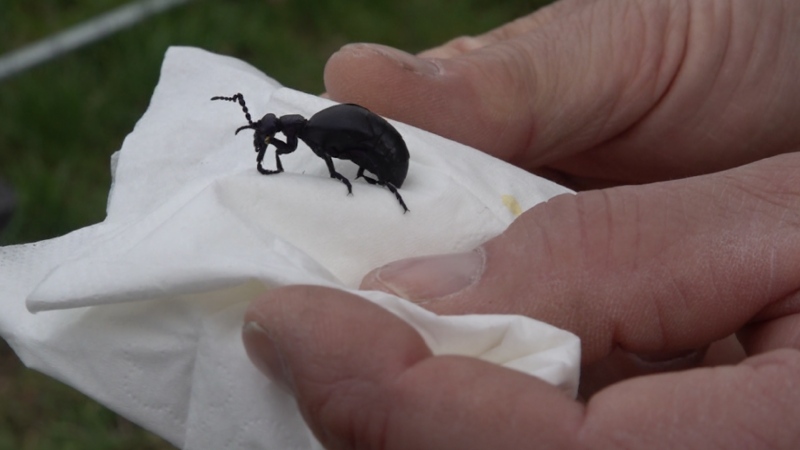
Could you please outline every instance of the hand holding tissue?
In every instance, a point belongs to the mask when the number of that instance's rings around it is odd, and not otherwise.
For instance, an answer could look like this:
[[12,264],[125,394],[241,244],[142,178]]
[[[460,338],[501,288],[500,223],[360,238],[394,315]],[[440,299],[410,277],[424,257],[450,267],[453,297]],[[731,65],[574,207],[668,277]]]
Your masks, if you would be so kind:
[[[337,160],[336,172],[353,183],[351,197],[325,160],[305,149],[283,159],[284,173],[264,177],[253,162],[252,141],[233,132],[243,124],[240,111],[233,115],[228,105],[208,100],[214,95],[242,92],[251,110],[281,116],[296,114],[309,117],[334,105],[328,100],[287,89],[244,62],[190,48],[172,48],[168,52],[149,108],[112,159],[113,181],[104,222],[50,241],[0,248],[0,331],[26,365],[68,383],[183,449],[311,449],[319,446],[304,423],[292,398],[265,378],[248,360],[240,336],[245,308],[257,296],[280,285],[307,284],[334,287],[361,296],[396,315],[416,329],[435,355],[452,354],[476,357],[538,377],[575,396],[581,350],[576,336],[530,318],[498,315],[440,316],[387,293],[357,290],[360,279],[374,268],[407,257],[467,251],[502,232],[520,212],[568,190],[466,146],[400,123],[391,122],[407,146],[410,157],[406,178],[396,183],[367,167],[377,178],[377,185],[357,179],[365,163]],[[396,199],[412,210],[405,214],[386,187],[403,185]]]

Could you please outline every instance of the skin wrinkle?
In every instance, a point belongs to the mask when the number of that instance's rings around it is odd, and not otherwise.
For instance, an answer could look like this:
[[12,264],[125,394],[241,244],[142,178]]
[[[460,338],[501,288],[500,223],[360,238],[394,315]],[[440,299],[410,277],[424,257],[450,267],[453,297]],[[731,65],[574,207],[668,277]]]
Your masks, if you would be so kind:
[[[540,64],[533,64],[530,72],[533,78],[531,82],[531,92],[533,101],[529,102],[528,111],[534,122],[539,122],[539,126],[530,126],[526,133],[526,139],[516,155],[509,159],[511,163],[530,170],[546,162],[553,148],[557,146],[558,142],[553,142],[542,144],[542,135],[537,131],[552,129],[553,123],[563,112],[557,103],[544,101],[545,104],[553,104],[552,114],[541,116],[536,114],[538,104],[543,96],[550,94],[545,90],[536,88],[540,85],[550,86],[551,92],[561,92],[563,84],[562,76],[549,80],[541,75],[546,75],[546,68],[539,69]],[[557,43],[545,40],[544,47],[534,61],[542,61],[541,65],[548,67],[555,64],[552,55],[558,54],[552,47]],[[539,152],[531,152],[538,147],[542,147]],[[530,51],[532,57],[534,52]],[[545,73],[540,74],[541,70]]]
[[643,217],[642,212],[640,195],[637,191],[632,196],[634,208],[634,246],[633,250],[634,254],[634,271],[638,270],[642,267],[643,245],[643,238],[644,234],[642,231]]
[[[712,8],[716,2],[712,0],[689,3],[689,20],[687,30],[687,52],[684,56],[685,60],[694,60],[697,50],[689,53],[688,49],[708,49],[709,36],[716,36],[716,21],[713,14],[705,11],[697,11],[697,9],[709,9],[707,4],[711,3]],[[680,132],[685,132],[686,124],[690,124],[698,120],[696,116],[700,115],[700,108],[695,106],[691,112],[688,107],[682,121],[676,124]],[[692,62],[687,65],[688,69],[698,70],[698,67],[703,67],[706,74],[716,70],[708,66],[713,63],[713,55],[703,53],[702,58],[703,63]],[[686,79],[695,79],[695,75],[691,73],[680,72],[676,78],[679,83]],[[698,77],[699,80],[705,80],[705,77]],[[698,86],[697,90],[706,91]],[[708,86],[712,83],[705,82]]]
[[796,222],[792,224],[787,220],[787,216],[791,213],[793,213],[792,208],[785,208],[778,221],[776,225],[776,229],[782,229],[785,227],[789,227],[789,228],[793,227],[798,228],[798,223]]
[[[544,217],[546,224],[541,220],[531,221],[531,225],[541,225],[536,227],[538,234],[542,238],[537,241],[542,242],[549,261],[556,260],[555,248],[560,246],[553,239],[550,232],[554,229],[552,217],[559,214],[552,209],[561,207],[566,201],[572,211],[576,211],[577,201],[572,195],[565,196],[559,196],[546,202],[534,208],[539,208],[542,212],[539,217]],[[566,289],[551,283],[552,289],[569,312],[565,323],[574,323],[577,330],[586,329],[581,319],[583,315],[579,312],[585,309],[583,296],[571,294],[574,292],[581,292],[580,288],[574,288],[581,285],[581,280],[573,280],[571,287]],[[528,221],[516,221],[522,225],[526,235],[530,235]],[[564,271],[559,267],[551,266],[550,270]],[[536,304],[534,300],[531,304]]]
[[712,185],[713,187],[712,194],[716,191],[717,187],[721,185],[721,190],[715,197],[715,203],[728,204],[725,201],[728,195],[727,190],[728,192],[729,182],[724,182],[722,183],[713,183]]
[[[562,118],[565,114],[574,113],[571,109],[562,107],[561,102],[555,101],[556,93],[562,93],[569,104],[574,79],[560,76],[552,77],[546,77],[551,71],[550,67],[561,65],[564,56],[561,52],[560,43],[548,38],[549,34],[544,31],[528,41],[529,46],[535,44],[539,46],[528,50],[532,61],[540,61],[540,64],[532,64],[532,87],[534,101],[530,103],[529,109],[534,113],[533,118],[540,121],[539,130],[548,130],[564,128],[558,124],[572,123],[571,120]],[[524,167],[530,169],[546,164],[554,157],[560,157],[564,155],[553,155],[553,150],[562,147],[563,141],[568,141],[572,132],[560,132],[553,134],[541,134],[537,132],[529,132],[529,141],[520,149],[522,156],[518,162]],[[581,15],[569,18],[568,24],[573,25],[577,21],[578,32],[570,36],[569,40],[577,40],[574,46],[579,47],[584,40],[580,39],[586,31],[582,27]],[[551,110],[550,114],[537,118],[536,111],[544,110],[542,104]],[[583,69],[583,65],[572,65],[570,72],[577,73]],[[561,27],[565,25],[562,19],[551,24],[552,27]],[[547,89],[537,89],[538,86],[547,86]],[[542,137],[547,138],[542,142]],[[592,58],[586,58],[589,62]],[[559,73],[564,71],[555,71]]]
[[[680,41],[685,42],[685,34],[675,32],[674,19],[677,13],[678,5],[683,4],[685,10],[686,4],[682,1],[671,1],[667,3],[670,11],[666,16],[666,20],[657,27],[659,34],[664,36],[662,50],[654,60],[655,83],[652,84],[653,90],[649,95],[655,99],[652,109],[655,109],[663,97],[668,91],[674,80],[674,75],[680,71],[680,64],[686,51],[685,46],[677,59],[678,65],[671,75],[667,77],[667,65],[665,61],[669,58],[671,54],[670,50],[673,39],[671,36],[680,36]],[[648,43],[655,38],[648,32],[646,39]],[[645,48],[651,48],[651,45],[646,43]],[[662,81],[662,77],[667,79]],[[656,42],[660,41],[657,37]]]
[[[754,174],[749,176],[745,173],[737,173],[738,177],[734,178],[731,174],[729,185],[733,188],[739,191],[742,195],[742,207],[757,211],[762,214],[766,212],[771,212],[776,208],[783,211],[797,206],[800,201],[800,196],[792,192],[791,183],[794,177],[790,177],[785,182],[780,175],[785,170],[779,169],[770,173],[774,176],[767,178]],[[788,194],[788,201],[782,202],[774,199],[775,195],[782,197]],[[754,205],[749,206],[748,197],[756,201]],[[776,207],[774,208],[763,208],[764,204]],[[753,217],[753,222],[761,218],[759,217]]]
[[[711,82],[712,85],[724,85],[724,80],[720,80],[727,74],[725,69],[727,64],[731,58],[731,52],[733,45],[733,40],[732,36],[736,36],[735,30],[733,7],[729,1],[720,1],[718,0],[713,3],[716,5],[725,5],[725,10],[723,11],[724,17],[721,27],[722,31],[718,33],[715,26],[714,38],[718,40],[721,35],[723,37],[725,44]],[[738,86],[734,85],[730,90],[725,103],[727,104]],[[742,77],[740,77],[737,85],[741,83]]]
[[[600,97],[602,107],[598,105],[595,114],[598,120],[596,123],[588,122],[586,127],[588,130],[586,140],[593,143],[602,141],[601,137],[608,134],[604,131],[610,128],[614,115],[619,114],[618,107],[620,100],[625,94],[626,84],[621,80],[632,80],[627,76],[623,77],[618,75],[607,79],[598,78],[597,83],[606,86],[598,91],[609,93]],[[598,21],[590,20],[590,29],[588,33],[589,38],[587,43],[588,51],[587,59],[594,62],[599,61],[601,56],[607,56],[609,60],[620,68],[619,72],[627,73],[628,68],[627,59],[618,56],[626,53],[630,54],[631,59],[641,60],[641,48],[632,48],[630,42],[626,43],[625,52],[617,52],[615,46],[609,46],[611,55],[603,55],[602,46],[598,41],[603,42],[603,38],[594,40],[594,36],[604,34],[605,42],[618,42],[614,37],[615,29],[619,27],[620,32],[626,32],[631,26],[630,22],[621,27],[603,26],[598,33],[596,26]],[[596,74],[583,74],[582,79],[591,79],[596,78]],[[624,2],[622,7],[626,9],[630,2]],[[594,68],[596,64],[592,64],[589,68]],[[637,21],[636,26],[642,26]]]
[[[684,227],[691,229],[690,224],[694,223],[694,220],[690,219],[686,207],[687,200],[684,195],[685,191],[681,189],[675,192],[678,202],[678,208],[677,208],[683,217],[683,221]],[[670,281],[679,295],[678,298],[681,302],[684,310],[691,310],[688,294],[682,290],[675,274],[671,268],[667,266],[670,276]],[[684,235],[684,239],[688,238],[691,239],[692,235]],[[667,208],[668,211],[672,211],[674,208]],[[713,283],[713,273],[712,276],[712,285]],[[668,198],[673,198],[673,196],[669,196]]]
[[[619,106],[620,100],[626,97],[625,90],[632,91],[642,90],[639,84],[653,86],[653,90],[657,89],[648,66],[645,61],[649,55],[647,41],[649,34],[649,28],[642,5],[639,1],[630,1],[622,4],[625,11],[621,15],[624,19],[620,26],[607,27],[609,42],[620,42],[612,36],[617,32],[621,32],[634,36],[644,35],[644,40],[630,38],[621,40],[622,42],[635,43],[635,50],[627,46],[623,52],[617,52],[615,46],[611,46],[611,61],[619,61],[622,66],[633,66],[624,72],[631,71],[631,75],[619,79],[633,80],[633,83],[621,83],[617,88],[622,94],[613,98],[609,114],[605,116],[604,121],[598,129],[602,130],[607,128],[614,129],[613,125],[609,126],[615,115],[625,116],[624,111],[629,107],[625,105]],[[633,125],[623,126],[621,132],[615,133],[618,135],[622,134],[628,129]],[[638,24],[636,31],[631,29],[630,24]],[[593,139],[597,142],[601,142],[601,139]],[[617,114],[613,113],[622,110]]]
[[[715,297],[720,298],[720,296],[718,282],[714,281],[713,286],[714,284],[714,292],[711,294]],[[676,275],[672,272],[671,275],[673,282],[677,281],[676,280]],[[685,206],[686,202],[681,196],[682,200],[682,201],[681,205]],[[686,297],[681,291],[681,296],[684,300],[685,302]],[[676,290],[680,291],[680,287],[676,285],[675,284]],[[669,209],[674,209],[672,208],[666,208]]]
[[[709,279],[708,285],[710,286],[710,293],[708,296],[711,298],[715,298],[719,299],[724,297],[722,285],[717,275],[717,271],[713,267],[713,263],[710,268],[706,266]],[[712,253],[711,259],[713,260],[716,259]]]
[[[522,140],[517,152],[509,155],[508,161],[522,167],[531,167],[531,164],[526,162],[526,153],[533,149],[540,132],[541,127],[536,125],[541,122],[537,115],[534,106],[534,102],[528,101],[523,104],[525,117],[531,118],[531,123],[525,129]],[[523,77],[514,77],[512,74],[512,79],[518,80],[517,82],[523,84],[519,87],[519,92],[524,92],[527,98],[536,98],[540,93],[537,88],[540,77],[536,70],[536,65],[529,65],[522,61],[517,61],[517,67],[526,75]],[[518,43],[528,58],[532,58],[534,54],[525,40]],[[504,124],[504,135],[507,128],[512,128],[510,120]]]
[[580,249],[580,258],[577,262],[581,270],[581,275],[588,266],[587,261],[590,259],[588,255],[589,251],[587,244],[590,242],[589,233],[590,228],[586,219],[587,213],[587,208],[586,204],[588,195],[592,195],[592,193],[588,193],[584,195],[579,195],[575,197],[575,209],[579,234],[579,239],[578,246]]
[[[665,305],[662,299],[666,297],[671,302],[676,302],[680,304],[683,313],[679,313],[680,316],[685,315],[685,312],[692,310],[689,306],[691,303],[688,299],[686,294],[681,287],[673,270],[670,266],[659,261],[658,265],[662,267],[666,273],[666,279],[663,275],[659,278],[666,281],[662,282],[667,292],[673,292],[673,294],[669,294],[654,301],[656,311],[655,315],[656,325],[654,329],[658,331],[656,339],[658,350],[665,348],[670,347],[670,342],[675,341],[674,337],[671,338],[670,334],[681,334],[678,328],[672,333],[669,332],[667,327],[663,318],[674,314],[665,310]],[[675,310],[674,307],[669,309]]]
[[[682,72],[683,64],[686,60],[689,44],[689,25],[691,22],[691,11],[690,4],[685,0],[667,2],[670,7],[670,12],[668,22],[664,25],[665,30],[672,30],[674,26],[669,25],[676,23],[675,15],[675,11],[679,9],[679,5],[683,5],[684,14],[681,18],[684,25],[680,30],[666,34],[678,36],[683,43],[680,55],[677,59],[678,64],[670,74],[664,88],[658,97],[653,103],[649,111],[643,114],[639,122],[647,122],[653,111],[659,110],[664,101],[674,89],[676,81]],[[656,67],[656,72],[657,76],[666,76],[665,70],[662,69],[664,65],[664,60],[669,56],[668,51],[664,51],[658,60],[659,62]],[[668,45],[669,39],[665,39],[665,50],[670,46]]]
[[[547,252],[548,260],[555,260],[556,254],[554,250],[553,239],[548,231],[551,229],[551,225],[555,223],[553,220],[553,214],[552,210],[554,201],[559,201],[561,196],[549,200],[543,205],[544,215],[547,222],[546,226],[542,226],[540,229],[542,239],[541,239],[545,246]],[[527,225],[527,221],[523,221],[522,224]],[[525,225],[523,228],[527,228]]]
[[[616,208],[612,208],[613,203],[608,190],[601,190],[603,203],[607,207],[604,209],[608,212],[605,214],[606,220],[606,234],[607,238],[605,239],[606,245],[603,254],[607,257],[613,254],[612,249],[614,246],[614,221],[612,217]],[[604,266],[608,264],[606,260]]]
[[[610,344],[611,348],[615,347],[622,344],[626,341],[622,325],[628,321],[628,311],[624,310],[613,313],[612,326],[613,331],[611,332],[612,340]],[[642,234],[642,223],[640,215],[638,196],[635,192],[632,197],[635,201],[635,215],[637,219],[635,223],[635,245],[633,253],[636,268],[641,269],[639,257],[642,255],[640,246],[641,242],[639,238]],[[609,192],[604,189],[603,193],[606,198],[606,204],[611,205],[611,201],[608,198]],[[610,214],[608,214],[609,222],[608,227],[611,228],[613,221]],[[608,211],[613,211],[613,208],[607,208]],[[622,197],[627,199],[627,196]]]
[[[798,22],[798,14],[793,15],[787,12],[787,3],[784,1],[779,3],[781,9],[780,15],[784,20],[779,22],[781,25],[776,27],[775,31],[778,35],[779,45],[776,50],[774,60],[780,60],[780,55],[788,53],[796,55],[795,46],[784,43],[783,35],[787,33],[786,29],[791,27]],[[791,77],[785,77],[782,84],[789,87],[782,89],[777,89],[769,105],[770,110],[776,109],[775,106],[781,99],[778,92],[791,92]],[[782,152],[791,152],[797,145],[797,138],[793,142],[788,135]],[[787,117],[783,122],[774,124],[775,129],[787,129],[792,122],[792,118]],[[795,74],[800,72],[800,58],[795,58],[795,69],[789,72]],[[794,40],[786,40],[793,43],[794,45]]]
[[[650,52],[646,50],[651,48],[649,41],[651,25],[647,21],[647,15],[644,13],[642,4],[636,2],[631,9],[635,9],[637,14],[638,19],[637,23],[643,23],[644,29],[642,34],[644,37],[641,42],[642,50],[637,54],[636,63],[633,67],[636,69],[632,77],[633,80],[644,80],[650,78],[647,74],[654,73],[658,75],[658,68],[659,64],[657,62],[655,70],[650,69],[651,64],[647,63],[650,59]],[[655,98],[658,87],[658,76],[656,76],[653,82],[643,83],[652,86],[651,92],[651,96]],[[663,46],[659,52],[659,56],[654,59],[660,61],[664,52]],[[663,33],[663,29],[658,31]]]
[[[667,78],[665,82],[649,83],[656,90],[663,86],[657,98],[655,98],[649,108],[641,113],[639,120],[604,140],[593,145],[601,150],[620,141],[624,142],[625,138],[641,128],[642,123],[648,123],[655,112],[663,108],[664,101],[668,98],[682,72],[683,64],[686,59],[687,49],[689,45],[688,30],[690,19],[689,9],[684,1],[673,1],[665,3],[671,7],[669,18],[663,28],[665,33],[675,28],[674,23],[685,23],[680,32],[674,31],[668,34],[678,37],[683,44],[679,55],[673,59],[677,63],[671,73],[665,73],[664,66],[670,67],[664,61],[670,59],[674,52],[668,38],[660,53],[659,62],[655,64],[656,80]],[[685,14],[683,18],[676,18],[673,11],[680,9],[678,5],[684,5]],[[650,148],[649,152],[654,154],[661,153],[664,159],[674,159],[669,154]],[[618,172],[629,172],[626,168]],[[570,139],[565,135],[562,141]],[[568,156],[562,153],[561,157]],[[560,142],[555,146],[561,146]]]
[[685,224],[693,223],[689,216],[687,208],[687,201],[684,194],[684,190],[677,190],[675,193],[678,199],[679,211],[682,217],[684,225]]
[[[487,64],[479,65],[474,63],[474,59],[470,57],[451,61],[450,64],[456,64],[461,66],[461,70],[455,72],[462,82],[467,83],[469,91],[475,93],[487,88],[488,83],[503,83],[514,79],[512,71],[507,65],[505,58],[497,59],[494,53],[489,53],[484,56],[496,59],[497,64]],[[477,95],[473,96],[484,105],[476,110],[486,116],[484,120],[491,124],[484,128],[496,130],[493,134],[494,139],[504,135],[505,131],[517,118],[513,116],[513,109],[508,105],[514,105],[519,101],[520,95],[513,98],[484,97]],[[494,47],[494,51],[498,51],[508,44],[501,43]],[[480,55],[481,51],[477,49],[476,54]],[[481,134],[486,135],[485,131],[481,130]],[[513,148],[518,148],[514,145],[509,146]],[[499,72],[502,76],[496,76]],[[465,73],[472,75],[463,75]]]
[[[753,7],[758,8],[758,12],[753,13],[759,17],[754,20],[756,27],[750,36],[743,37],[738,33],[733,33],[736,37],[741,45],[746,45],[747,51],[736,52],[742,55],[744,60],[743,67],[749,68],[758,66],[758,63],[753,63],[753,61],[758,55],[755,49],[763,47],[759,44],[760,30],[763,27],[761,17],[763,17],[763,9],[758,7],[756,2]],[[747,110],[730,98],[736,98],[736,94],[742,90],[742,86],[746,80],[751,79],[753,75],[745,71],[733,88],[727,103],[728,109],[737,111],[742,115],[746,114]],[[763,129],[761,133],[754,133],[750,140],[752,142],[757,142],[761,141],[760,135],[763,134]],[[750,142],[748,142],[744,145],[749,146]]]
[[769,273],[767,282],[766,293],[765,298],[773,298],[773,288],[776,276],[776,254],[777,250],[773,245],[770,250],[769,267]]
[[[748,11],[748,19],[737,25],[737,18],[731,10],[729,32],[726,40],[727,44],[724,55],[723,64],[731,59],[731,53],[744,60],[741,64],[731,63],[734,67],[759,67],[751,61],[761,54],[776,53],[772,48],[763,48],[759,43],[759,28],[763,28],[762,21],[758,19],[763,16],[763,8],[759,8],[759,3],[748,3],[755,11]],[[764,77],[757,74],[753,75],[746,71],[737,77],[733,77],[731,89],[725,100],[726,108],[722,111],[723,117],[743,117],[738,121],[745,121],[749,127],[754,122],[746,119],[748,111],[740,106],[732,99],[737,97],[738,93],[743,90],[742,86],[755,80],[761,84]],[[742,153],[755,142],[761,142],[771,140],[768,132],[769,124],[759,124],[759,129],[755,130],[742,140],[739,146]],[[754,22],[757,28],[751,29],[746,27]],[[722,128],[726,123],[720,122],[716,128]],[[735,47],[738,49],[732,52],[731,47]],[[752,16],[759,16],[753,20]],[[740,46],[746,49],[741,51]]]
[[[751,29],[746,28],[755,21],[751,20],[738,21],[733,16],[731,27],[736,29],[732,32],[729,46],[736,46],[738,51],[732,52],[738,56],[743,56],[743,60],[740,65],[736,62],[731,63],[735,66],[751,67],[775,65],[775,58],[768,55],[777,55],[776,49],[760,45],[760,36],[764,36],[764,26],[761,20],[755,20],[756,27]],[[752,147],[752,143],[773,141],[784,133],[774,128],[771,122],[759,124],[758,128],[744,136],[739,146],[742,151]],[[756,83],[759,85],[770,84],[774,82],[772,78],[757,74],[753,74],[751,69],[734,78],[732,87],[728,97],[732,97],[742,90],[743,85]],[[748,127],[754,122],[746,119],[747,111],[735,115],[736,104],[728,100],[728,106],[722,113],[727,117],[741,117],[738,122],[745,122]],[[759,3],[748,4],[753,11],[748,17],[753,15],[763,17],[764,13]],[[766,102],[765,107],[776,100],[774,94],[768,99],[759,99],[760,102]],[[767,59],[762,63],[750,64],[754,58]]]
[[[534,82],[535,84],[535,74],[527,70],[529,65],[515,57],[501,59],[507,63],[502,65],[506,72],[504,78],[512,81],[515,87],[512,92],[521,93],[526,98],[532,98],[535,93]],[[511,119],[516,115],[516,111],[513,109],[502,112],[500,119],[501,126],[498,131],[498,135],[501,141],[509,134],[513,135],[514,128],[511,123]],[[538,133],[538,128],[532,124],[527,129],[528,135],[532,135]],[[534,117],[533,113],[530,106],[530,102],[523,103],[528,107],[527,117]],[[526,76],[519,77],[514,74],[524,73]],[[530,136],[525,136],[525,140],[530,139]],[[519,158],[515,154],[512,158]],[[518,55],[515,51],[512,55]],[[527,148],[520,145],[519,148]],[[523,145],[528,142],[523,141]],[[519,95],[515,98],[519,99]],[[513,67],[508,65],[513,64]]]
[[[625,21],[627,26],[618,27],[604,25],[598,32],[596,28],[591,28],[587,34],[591,37],[600,34],[605,34],[605,40],[590,38],[588,44],[589,51],[587,57],[591,61],[596,61],[600,59],[597,55],[606,56],[615,65],[619,63],[622,67],[627,67],[627,59],[619,56],[629,53],[631,58],[641,62],[641,49],[628,47],[629,43],[623,52],[617,52],[615,46],[607,46],[606,42],[618,42],[614,37],[614,32],[627,32],[631,24]],[[600,91],[600,92],[619,93],[604,96],[605,102],[604,106],[599,108],[596,115],[600,121],[588,127],[592,131],[587,138],[590,142],[602,142],[602,136],[606,135],[605,130],[614,128],[609,126],[613,116],[618,113],[618,105],[621,99],[625,94],[625,85],[619,81],[623,79],[630,81],[631,77],[620,77],[618,74],[610,80],[615,81],[614,85]],[[627,11],[631,2],[615,3],[621,5],[623,9]],[[603,47],[610,47],[610,55],[603,55]],[[591,79],[594,74],[583,74],[582,79]],[[600,80],[599,84],[606,84],[608,80]],[[597,21],[591,20],[589,25],[595,25]],[[619,69],[623,74],[627,70]],[[639,26],[639,22],[632,22]]]
[[[342,433],[336,430],[346,430],[344,440],[348,443],[361,442],[358,436],[370,436],[369,431],[359,434],[360,424],[367,424],[366,429],[369,430],[369,420],[359,420],[358,398],[364,396],[361,391],[380,391],[372,380],[367,380],[355,378],[350,378],[343,380],[338,380],[333,383],[322,383],[322,390],[327,391],[321,400],[311,405],[307,401],[302,404],[309,405],[306,409],[310,412],[305,417],[320,417],[316,427],[323,431],[323,442],[336,442],[341,440]],[[368,419],[373,419],[378,412],[373,409]],[[356,411],[351,414],[342,411]],[[341,418],[345,418],[346,422],[342,422]],[[350,400],[351,397],[357,400]],[[350,406],[351,402],[355,407]]]

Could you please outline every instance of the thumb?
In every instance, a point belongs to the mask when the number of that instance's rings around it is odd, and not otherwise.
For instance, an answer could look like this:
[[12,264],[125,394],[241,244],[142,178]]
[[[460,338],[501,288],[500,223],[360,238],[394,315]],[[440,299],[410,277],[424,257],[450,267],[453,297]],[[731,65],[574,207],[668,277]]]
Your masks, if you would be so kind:
[[621,187],[559,196],[524,213],[501,235],[472,252],[399,261],[373,271],[364,278],[361,288],[384,290],[416,302],[439,314],[492,313],[523,314],[571,331],[581,337],[585,364],[604,358],[615,346],[634,353],[676,352],[699,348],[732,334],[753,318],[772,319],[800,311],[800,191],[797,185],[800,154],[788,154],[716,174],[649,185]]
[[[359,103],[378,113],[467,144],[527,169],[532,169],[601,143],[624,131],[649,110],[665,92],[679,64],[683,45],[672,38],[671,30],[683,25],[681,11],[670,2],[606,1],[589,2],[572,0],[560,2],[477,38],[462,38],[415,56],[390,47],[372,44],[356,44],[345,46],[330,58],[325,69],[326,89],[331,99]],[[629,14],[633,7],[641,9],[641,14]]]

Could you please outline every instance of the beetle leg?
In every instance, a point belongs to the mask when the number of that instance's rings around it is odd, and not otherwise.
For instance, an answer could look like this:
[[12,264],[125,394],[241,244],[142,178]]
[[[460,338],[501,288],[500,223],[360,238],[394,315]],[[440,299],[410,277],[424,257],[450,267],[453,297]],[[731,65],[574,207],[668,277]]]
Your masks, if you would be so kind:
[[[389,182],[385,182],[381,183],[379,180],[377,183],[386,186],[396,197],[400,204],[403,208],[404,209],[404,213],[409,212],[409,210],[404,202],[397,189],[394,185]],[[365,177],[363,178],[367,179],[369,178]]]
[[269,144],[276,146],[276,151],[275,155],[276,157],[277,173],[284,172],[279,156],[282,155],[291,153],[295,151],[298,145],[298,141],[296,137],[289,136],[286,143],[274,137],[270,139]]
[[286,154],[291,153],[296,150],[298,143],[297,137],[292,138],[292,137],[287,138],[287,142],[284,142],[279,139],[272,137],[269,141],[269,143],[275,146],[277,150],[280,154]]
[[385,186],[394,194],[404,210],[404,213],[409,211],[402,198],[398,192],[395,186],[388,182],[382,182],[366,176],[364,174],[365,168],[360,167],[358,171],[356,179],[360,177],[365,179],[369,184],[374,185],[380,185]]
[[264,175],[269,175],[283,172],[283,168],[276,151],[277,170],[265,169],[262,165],[263,160],[268,147],[269,146],[265,145],[258,150],[257,163],[257,168],[259,172]]
[[331,157],[326,155],[323,159],[324,159],[328,168],[331,178],[335,178],[341,181],[347,186],[348,190],[348,195],[352,195],[352,186],[349,180],[339,173],[335,171],[335,169]]
[[362,177],[367,183],[372,184],[381,184],[376,179],[368,177],[369,176],[364,175],[364,170],[365,169],[362,168],[358,169],[358,177],[355,178]]
[[[259,151],[257,159],[258,165],[258,171],[262,174],[266,175],[280,173],[284,172],[280,158],[280,155],[291,153],[297,148],[297,139],[291,140],[287,143],[273,137],[265,141],[263,148]],[[263,169],[262,162],[269,144],[275,145],[276,149],[275,153],[277,170]]]
[[257,162],[257,168],[259,172],[264,175],[274,174],[279,172],[278,171],[270,170],[263,168],[262,163],[268,146],[265,146],[258,151]]
[[369,184],[374,185],[381,184],[380,182],[372,178],[365,176],[364,173],[365,169],[363,167],[359,167],[358,173],[357,174],[356,179],[360,178],[364,178]]

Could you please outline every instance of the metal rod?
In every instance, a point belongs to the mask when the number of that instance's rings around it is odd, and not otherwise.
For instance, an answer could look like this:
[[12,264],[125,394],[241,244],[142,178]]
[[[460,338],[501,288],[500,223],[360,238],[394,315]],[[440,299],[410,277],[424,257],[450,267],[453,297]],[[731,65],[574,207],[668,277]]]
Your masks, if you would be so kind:
[[192,0],[140,0],[125,5],[34,43],[0,56],[0,80],[10,77],[18,73],[91,43],[131,26],[150,16]]

